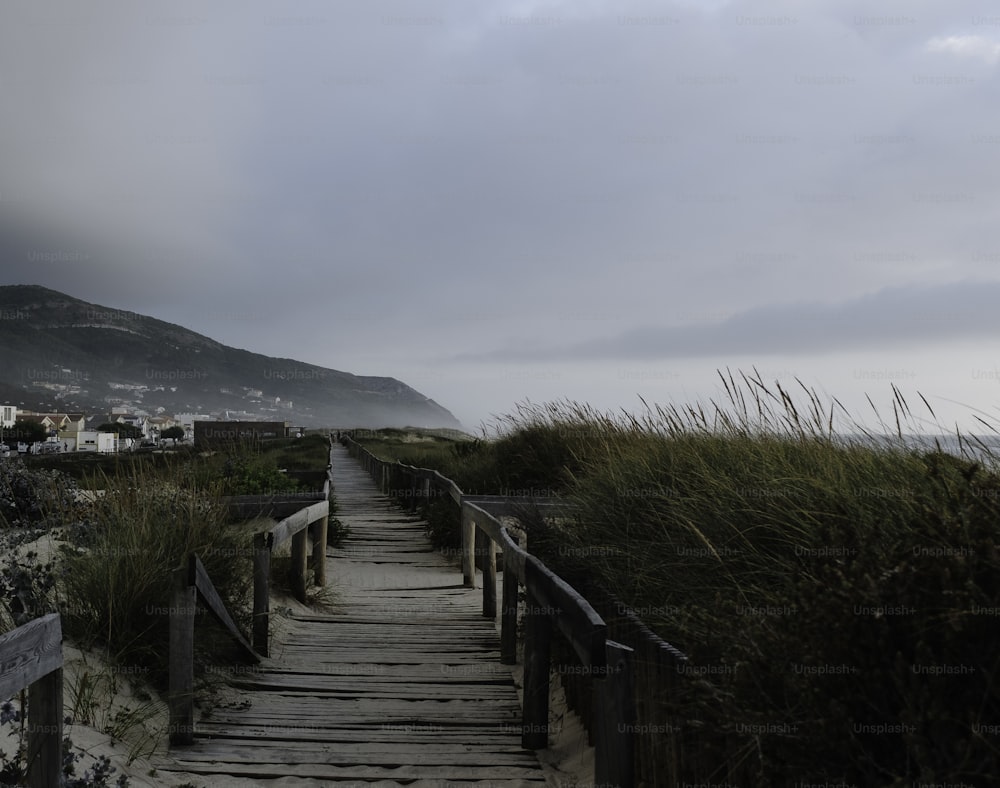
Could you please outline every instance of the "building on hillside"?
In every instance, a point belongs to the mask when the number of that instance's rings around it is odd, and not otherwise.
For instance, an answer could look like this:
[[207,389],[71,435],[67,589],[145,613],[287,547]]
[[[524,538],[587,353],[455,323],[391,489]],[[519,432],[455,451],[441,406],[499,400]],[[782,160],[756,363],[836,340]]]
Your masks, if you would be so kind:
[[195,444],[202,447],[223,445],[233,443],[274,439],[288,437],[289,423],[285,421],[195,421],[194,426],[194,440]]
[[0,406],[0,427],[5,428],[12,428],[18,417],[18,408],[14,405],[4,405]]

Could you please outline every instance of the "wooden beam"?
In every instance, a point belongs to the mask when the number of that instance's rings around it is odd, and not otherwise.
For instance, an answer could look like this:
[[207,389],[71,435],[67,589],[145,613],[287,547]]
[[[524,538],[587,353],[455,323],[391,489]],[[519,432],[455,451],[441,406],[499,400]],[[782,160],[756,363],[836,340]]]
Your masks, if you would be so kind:
[[527,607],[525,619],[524,681],[523,700],[522,746],[528,749],[545,749],[548,745],[548,727],[550,663],[552,629],[546,612],[529,591],[527,598]]
[[308,528],[304,527],[294,533],[292,537],[290,575],[289,579],[293,594],[298,601],[306,603],[307,571],[308,539],[309,535]]
[[51,672],[62,667],[63,661],[61,646],[62,641],[61,620],[58,613],[50,613],[0,636],[0,696],[4,699],[14,696],[22,689],[39,680]]
[[509,665],[516,664],[517,635],[518,593],[519,586],[517,572],[510,558],[512,553],[505,550],[503,565],[503,586],[501,616],[501,630],[500,663]]
[[316,520],[329,514],[329,501],[323,500],[308,506],[304,507],[280,522],[271,529],[271,548],[277,547]]
[[595,676],[594,687],[595,700],[592,726],[595,730],[595,782],[600,785],[613,786],[617,788],[632,788],[635,783],[635,734],[635,708],[633,690],[633,649],[615,641],[607,641],[606,670],[603,676]]
[[266,533],[259,533],[254,535],[253,550],[253,580],[254,584],[253,597],[253,620],[252,643],[255,651],[264,656],[268,656],[270,592],[270,560],[271,554],[270,535]]
[[529,554],[525,562],[525,585],[531,595],[547,613],[575,650],[582,664],[594,672],[604,670],[606,657],[605,645],[607,625],[585,598],[547,567],[536,557]]
[[314,522],[310,527],[312,531],[314,582],[317,587],[324,587],[326,583],[326,555],[329,517],[325,516]]
[[191,745],[194,739],[194,707],[193,703],[194,659],[194,627],[197,587],[189,582],[189,566],[184,566],[173,571],[173,589],[169,614],[169,683],[168,702],[170,715],[169,732],[170,743],[174,745]]
[[56,788],[61,784],[62,768],[63,716],[63,670],[60,666],[30,685],[28,695],[27,777],[29,785],[44,788]]
[[488,536],[483,533],[486,553],[483,558],[483,616],[495,620],[497,613],[497,576],[496,543]]
[[193,577],[194,583],[200,596],[215,619],[225,628],[241,647],[247,657],[254,662],[259,662],[261,657],[253,648],[245,636],[239,629],[233,620],[214,586],[201,561],[196,554],[191,554],[189,561],[189,580]]
[[472,510],[463,506],[461,527],[462,531],[462,556],[463,582],[465,586],[471,588],[475,588],[475,558],[476,524]]

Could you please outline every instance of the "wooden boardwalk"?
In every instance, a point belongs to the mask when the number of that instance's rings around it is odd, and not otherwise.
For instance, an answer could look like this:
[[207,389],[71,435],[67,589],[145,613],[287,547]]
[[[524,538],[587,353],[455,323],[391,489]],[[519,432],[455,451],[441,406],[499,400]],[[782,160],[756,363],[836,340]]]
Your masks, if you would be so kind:
[[496,788],[547,784],[535,753],[521,748],[521,708],[509,668],[499,663],[499,639],[494,623],[481,616],[481,592],[462,587],[460,569],[432,548],[424,533],[424,523],[393,505],[341,446],[334,452],[334,489],[340,520],[351,527],[351,535],[341,548],[328,548],[327,576],[336,594],[336,614],[293,614],[272,649],[272,657],[231,681],[242,694],[237,707],[216,709],[198,722],[195,746],[174,748],[161,770],[188,773],[196,785],[267,785],[490,786]]

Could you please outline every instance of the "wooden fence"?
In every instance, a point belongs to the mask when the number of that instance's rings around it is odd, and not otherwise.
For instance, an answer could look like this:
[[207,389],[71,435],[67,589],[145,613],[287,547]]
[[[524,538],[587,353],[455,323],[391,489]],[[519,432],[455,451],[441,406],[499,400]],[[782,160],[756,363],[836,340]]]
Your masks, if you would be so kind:
[[[346,434],[341,436],[342,442],[384,491],[412,508],[435,497],[450,497],[461,509],[463,584],[475,588],[477,562],[482,570],[483,616],[494,618],[500,613],[502,663],[513,664],[518,656],[518,610],[524,614],[524,702],[522,726],[522,745],[533,750],[548,747],[548,705],[553,631],[558,629],[578,661],[578,672],[586,677],[591,693],[583,707],[595,749],[595,783],[606,786],[633,786],[646,778],[636,772],[651,760],[645,750],[651,725],[637,723],[637,713],[643,709],[643,692],[649,691],[649,665],[636,666],[636,651],[641,648],[644,660],[651,652],[657,654],[656,675],[686,661],[686,657],[654,634],[636,618],[625,615],[629,627],[615,619],[614,630],[628,636],[628,643],[609,636],[609,625],[585,597],[528,552],[525,531],[503,524],[501,517],[517,517],[525,501],[510,497],[464,495],[458,485],[434,470],[380,460]],[[503,558],[503,600],[497,600],[497,548]],[[562,504],[553,499],[531,500],[531,504],[557,513]],[[525,588],[524,609],[518,605],[518,588]],[[643,686],[636,687],[637,674]]]
[[192,744],[194,737],[194,623],[199,599],[239,646],[244,657],[254,663],[269,655],[271,564],[274,549],[291,540],[290,585],[296,598],[305,603],[308,580],[308,560],[312,556],[314,584],[318,586],[326,585],[326,551],[332,479],[332,449],[322,491],[304,496],[243,496],[229,501],[230,511],[239,517],[245,518],[298,508],[268,530],[256,533],[252,540],[253,578],[253,607],[252,630],[249,639],[239,630],[214,587],[200,559],[194,554],[189,555],[185,565],[175,570],[173,598],[170,607],[169,697],[170,713],[170,742],[174,745]]
[[55,788],[60,785],[62,768],[63,712],[63,664],[61,619],[58,613],[51,613],[34,620],[0,636],[0,699],[9,699],[27,687],[28,692],[27,725],[27,783],[35,788]]

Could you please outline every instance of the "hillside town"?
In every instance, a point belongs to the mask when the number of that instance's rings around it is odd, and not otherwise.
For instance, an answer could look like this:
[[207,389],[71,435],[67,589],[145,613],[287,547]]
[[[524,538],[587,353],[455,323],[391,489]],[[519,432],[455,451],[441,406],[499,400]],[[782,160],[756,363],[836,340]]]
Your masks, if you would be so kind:
[[0,456],[8,457],[17,454],[42,454],[83,452],[107,454],[173,446],[186,443],[208,443],[224,438],[280,437],[303,434],[301,429],[292,427],[285,421],[266,421],[245,418],[247,414],[211,414],[179,413],[172,416],[137,413],[121,407],[113,407],[109,413],[89,414],[74,412],[39,412],[5,404],[0,406]]

